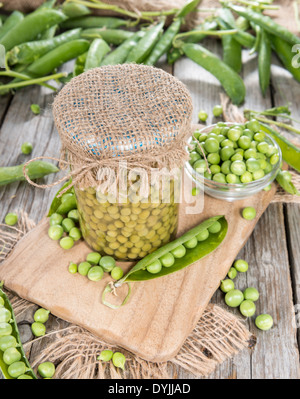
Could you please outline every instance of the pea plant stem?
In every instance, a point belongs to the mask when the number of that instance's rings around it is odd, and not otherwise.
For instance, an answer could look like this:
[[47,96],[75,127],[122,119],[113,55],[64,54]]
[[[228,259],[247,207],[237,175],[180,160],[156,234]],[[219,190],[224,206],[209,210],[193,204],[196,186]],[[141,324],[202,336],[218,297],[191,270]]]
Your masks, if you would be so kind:
[[281,122],[275,121],[265,118],[257,116],[255,118],[259,121],[265,123],[277,126],[283,128],[287,130],[289,130],[297,134],[300,134],[300,130],[291,125]]
[[[56,73],[58,74],[48,75],[50,76],[41,77],[36,79],[32,79],[24,80],[21,82],[10,83],[5,85],[0,86],[0,92],[4,90],[8,90],[12,89],[19,88],[36,84],[42,84],[47,81],[50,80],[54,80],[62,78],[67,76],[67,73]],[[55,87],[48,85],[53,90],[57,90]]]
[[244,5],[253,7],[258,8],[261,10],[276,10],[280,9],[280,7],[275,5],[271,5],[271,4],[269,1],[268,4],[263,4],[268,2],[262,2],[246,0],[224,0],[226,1],[221,1],[221,3],[232,2],[242,4]]

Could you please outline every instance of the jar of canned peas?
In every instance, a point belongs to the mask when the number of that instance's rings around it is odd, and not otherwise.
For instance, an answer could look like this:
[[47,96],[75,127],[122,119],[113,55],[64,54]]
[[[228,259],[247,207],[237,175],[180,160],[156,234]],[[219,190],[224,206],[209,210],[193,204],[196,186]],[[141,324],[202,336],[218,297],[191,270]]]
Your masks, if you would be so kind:
[[124,64],[125,65],[106,66],[90,70],[74,78],[60,92],[54,101],[53,110],[55,122],[63,144],[62,157],[69,163],[76,196],[81,230],[84,240],[94,250],[104,255],[109,255],[119,260],[138,260],[175,238],[177,228],[182,168],[188,158],[185,148],[187,135],[191,133],[192,105],[191,97],[184,85],[171,75],[157,68],[142,65]]

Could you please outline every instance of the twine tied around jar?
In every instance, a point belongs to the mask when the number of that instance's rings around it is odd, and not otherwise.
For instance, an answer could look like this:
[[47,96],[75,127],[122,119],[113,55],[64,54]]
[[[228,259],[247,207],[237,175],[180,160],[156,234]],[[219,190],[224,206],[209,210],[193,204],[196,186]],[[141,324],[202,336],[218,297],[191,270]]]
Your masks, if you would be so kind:
[[[67,176],[49,185],[38,185],[30,180],[26,172],[27,162],[24,166],[24,174],[29,183],[42,188],[50,187],[72,177],[72,181],[60,194],[66,191],[76,183],[82,189],[92,186],[96,187],[104,181],[109,185],[112,178],[118,180],[120,163],[126,164],[127,170],[142,168],[149,174],[156,170],[180,168],[188,158],[186,139],[192,133],[192,100],[186,86],[176,78],[159,68],[134,64],[104,66],[92,69],[72,79],[60,92],[56,97],[53,104],[53,116],[62,144],[59,165],[62,169],[71,168]],[[107,168],[112,172],[107,174]]]

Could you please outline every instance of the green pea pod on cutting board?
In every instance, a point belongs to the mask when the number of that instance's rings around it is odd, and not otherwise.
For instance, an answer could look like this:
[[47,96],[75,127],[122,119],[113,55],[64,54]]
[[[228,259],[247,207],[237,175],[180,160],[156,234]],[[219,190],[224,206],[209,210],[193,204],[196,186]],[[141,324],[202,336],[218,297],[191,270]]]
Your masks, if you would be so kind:
[[180,47],[183,51],[186,56],[196,63],[201,66],[216,77],[219,81],[230,98],[233,104],[238,105],[243,102],[245,97],[246,91],[244,83],[242,79],[233,69],[220,59],[214,54],[202,46],[198,44],[188,43],[182,43]]
[[[14,313],[13,308],[7,296],[2,289],[3,283],[4,282],[0,282],[0,294],[1,302],[4,306],[0,306],[0,314],[3,313],[10,315],[10,320],[4,323],[0,323],[0,369],[5,379],[15,379],[22,375],[27,375],[23,378],[37,379],[37,378],[29,363],[28,359],[26,357],[22,344],[16,320]],[[15,348],[15,350],[19,352],[20,359],[16,362],[21,373],[20,375],[15,374],[14,367],[12,367],[5,362],[5,350],[9,349],[11,348]]]
[[268,86],[269,88],[271,73],[271,60],[272,50],[269,35],[264,29],[261,30],[260,41],[258,47],[258,64],[259,78],[259,82],[262,94],[265,96]]

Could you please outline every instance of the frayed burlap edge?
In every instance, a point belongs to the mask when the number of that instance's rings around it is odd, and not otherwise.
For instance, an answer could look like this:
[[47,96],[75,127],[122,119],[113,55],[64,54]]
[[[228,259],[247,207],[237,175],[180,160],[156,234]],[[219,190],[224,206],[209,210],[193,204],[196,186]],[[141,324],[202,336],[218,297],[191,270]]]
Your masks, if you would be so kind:
[[[55,378],[60,379],[162,379],[177,378],[178,367],[193,374],[197,377],[205,377],[212,373],[218,365],[247,347],[251,348],[255,345],[256,339],[246,327],[243,320],[237,317],[218,306],[209,304],[202,315],[194,329],[185,342],[178,354],[168,362],[156,363],[147,361],[123,349],[108,344],[81,327],[71,324],[59,330],[47,331],[46,335],[32,340],[24,344],[25,353],[29,354],[33,345],[43,340],[47,340],[45,346],[42,351],[38,351],[30,360],[33,369],[43,361],[52,361],[56,366]],[[17,227],[11,227],[1,224],[0,228],[1,246],[0,263],[6,258],[20,239],[35,225],[29,218],[23,213],[19,218],[19,223]],[[110,349],[124,353],[127,361],[124,371],[115,368],[111,362],[107,363],[97,361],[97,357],[103,349]],[[29,308],[35,305],[8,291],[17,319]]]

